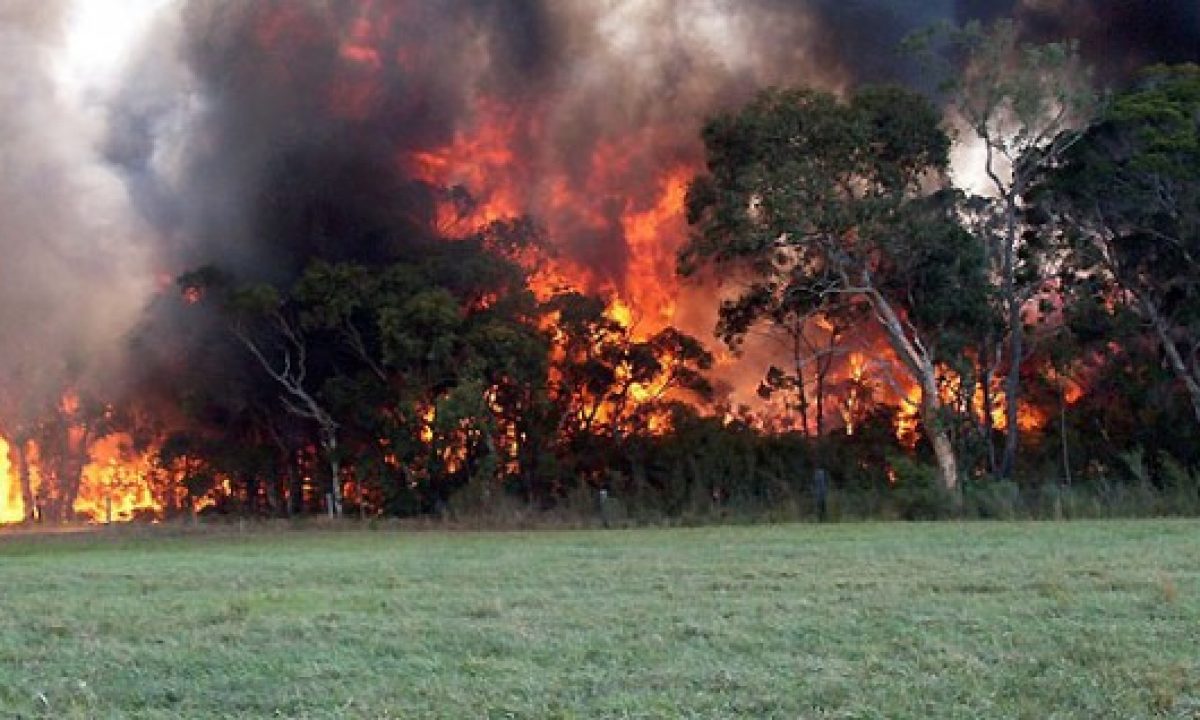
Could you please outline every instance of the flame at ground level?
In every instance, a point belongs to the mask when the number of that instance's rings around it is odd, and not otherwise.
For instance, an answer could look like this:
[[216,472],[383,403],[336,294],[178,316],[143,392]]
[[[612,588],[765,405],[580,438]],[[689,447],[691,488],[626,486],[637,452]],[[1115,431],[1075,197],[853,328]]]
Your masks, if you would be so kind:
[[24,505],[21,495],[20,483],[10,458],[10,444],[5,440],[0,438],[0,523],[10,523],[19,522],[24,519]]
[[158,514],[162,509],[152,493],[149,480],[155,469],[151,453],[136,455],[128,451],[128,438],[120,433],[99,440],[92,446],[90,455],[92,462],[85,467],[79,495],[74,506],[75,515],[88,517],[97,522],[128,521],[133,519],[140,513]]
[[[71,518],[101,523],[130,521],[142,515],[156,517],[162,513],[162,507],[154,492],[153,481],[156,471],[152,452],[133,453],[128,435],[117,433],[94,442],[88,449],[88,462],[82,470],[78,491],[71,509]],[[26,453],[29,463],[29,484],[35,507],[28,509],[22,492],[20,473],[13,460],[11,443],[0,437],[0,524],[19,523],[30,517],[39,518],[42,511],[40,500],[46,493],[46,474],[40,465],[36,443],[30,443]]]

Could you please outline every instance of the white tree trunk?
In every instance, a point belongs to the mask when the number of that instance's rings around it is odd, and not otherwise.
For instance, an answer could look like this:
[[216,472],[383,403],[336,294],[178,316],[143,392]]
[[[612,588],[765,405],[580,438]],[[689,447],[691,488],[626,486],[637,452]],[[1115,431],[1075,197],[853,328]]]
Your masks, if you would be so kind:
[[324,431],[326,436],[323,442],[324,447],[331,471],[331,514],[335,517],[341,517],[343,513],[343,497],[340,474],[340,463],[337,457],[337,449],[336,430],[328,428]]
[[[941,404],[938,392],[937,373],[932,354],[916,334],[911,325],[905,323],[881,294],[872,288],[866,292],[878,319],[891,346],[914,381],[920,386],[922,391],[920,417],[923,430],[933,447],[941,481],[945,490],[956,491],[958,484],[957,460],[949,434],[940,421]],[[906,326],[912,330],[911,334],[906,331]]]
[[940,423],[935,418],[922,421],[933,448],[943,488],[948,491],[953,492],[957,490],[958,480],[957,460],[949,434],[944,428],[940,427]]

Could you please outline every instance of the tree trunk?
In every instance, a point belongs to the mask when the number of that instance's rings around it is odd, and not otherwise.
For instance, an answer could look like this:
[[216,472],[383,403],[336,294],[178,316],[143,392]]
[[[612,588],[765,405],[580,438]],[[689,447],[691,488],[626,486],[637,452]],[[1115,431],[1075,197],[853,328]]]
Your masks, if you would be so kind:
[[946,490],[952,492],[956,492],[958,483],[957,474],[957,464],[949,434],[944,430],[939,429],[931,432],[931,440],[943,485]]
[[985,446],[987,453],[989,474],[998,475],[998,467],[994,437],[993,407],[995,403],[992,388],[992,383],[994,376],[994,367],[990,365],[984,365],[982,375],[982,420]]
[[1172,369],[1187,390],[1194,414],[1198,424],[1200,424],[1200,380],[1188,366],[1179,350],[1175,340],[1171,335],[1170,328],[1154,303],[1147,298],[1141,296],[1139,300],[1144,312],[1154,328]]
[[1059,421],[1060,429],[1061,450],[1063,466],[1065,485],[1069,486],[1072,485],[1072,475],[1068,442],[1067,435],[1066,412],[1065,387],[1064,381],[1060,375],[1058,375],[1060,415]]
[[68,451],[66,455],[57,462],[55,475],[57,482],[56,502],[54,510],[54,519],[59,522],[66,522],[74,519],[74,508],[82,481],[82,474],[85,462],[76,456],[74,452]]
[[816,403],[817,437],[823,437],[825,432],[825,400],[827,381],[835,355],[835,350],[840,339],[840,331],[836,325],[830,332],[829,339],[824,357],[818,356],[816,367]]
[[[1023,351],[1023,332],[1014,328],[1012,332],[1009,370],[1005,385],[1006,417],[1006,435],[1004,451],[1001,464],[1001,476],[1010,479],[1014,471],[1019,442],[1019,412],[1021,355]],[[1016,323],[1020,323],[1019,309],[1016,313]]]
[[933,448],[940,478],[944,489],[950,492],[956,492],[958,484],[957,460],[950,435],[940,419],[940,403],[937,396],[936,377],[931,384],[922,382],[922,422],[923,428]]
[[1004,276],[1002,285],[1004,298],[1007,308],[1010,339],[1009,348],[1009,365],[1005,385],[1006,436],[1000,474],[1003,478],[1010,478],[1014,470],[1019,443],[1019,403],[1021,390],[1020,375],[1023,358],[1023,331],[1022,304],[1016,290],[1016,258],[1017,224],[1016,191],[1012,190],[1006,197],[1006,241],[1003,264]]
[[331,472],[331,488],[332,514],[336,517],[341,517],[343,513],[343,501],[340,474],[340,462],[337,456],[337,442],[336,437],[332,432],[328,432],[323,443],[326,451]]
[[797,388],[798,406],[803,436],[808,438],[810,432],[808,419],[809,401],[806,390],[803,368],[801,342],[801,336],[797,333],[793,338],[793,356],[795,372],[795,380]]
[[287,506],[289,518],[304,514],[305,509],[303,474],[297,466],[295,457],[290,457],[285,465],[289,487]]
[[281,478],[273,473],[266,480],[266,484],[264,488],[265,493],[268,513],[270,517],[280,517],[284,512],[282,508]]
[[911,339],[905,331],[904,325],[890,303],[877,291],[872,290],[868,296],[891,347],[899,357],[912,378],[922,388],[920,412],[923,429],[933,446],[943,487],[949,491],[956,491],[958,484],[957,462],[952,441],[939,416],[941,407],[938,391],[937,374],[933,353],[914,335]]
[[259,508],[259,488],[258,475],[254,472],[245,474],[244,481],[246,496],[246,506],[243,515],[255,516]]
[[335,517],[341,517],[343,513],[343,499],[340,472],[341,468],[338,456],[338,445],[335,426],[331,425],[326,426],[322,431],[323,435],[322,444],[326,453],[331,472],[330,489],[331,487],[332,512]]
[[359,507],[359,519],[365,521],[366,517],[365,499],[364,490],[361,484],[358,487],[357,499]]
[[825,424],[824,420],[825,410],[824,404],[826,379],[828,372],[828,364],[823,369],[819,360],[816,372],[816,387],[815,391],[816,395],[815,401],[816,405],[816,433],[818,438],[823,437],[825,430]]

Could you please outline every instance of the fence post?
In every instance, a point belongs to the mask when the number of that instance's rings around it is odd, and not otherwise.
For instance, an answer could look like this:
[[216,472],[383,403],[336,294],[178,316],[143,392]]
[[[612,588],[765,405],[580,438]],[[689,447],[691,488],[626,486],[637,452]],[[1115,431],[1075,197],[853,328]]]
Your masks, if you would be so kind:
[[818,518],[821,522],[827,521],[827,502],[829,486],[829,478],[827,470],[819,467],[815,469],[813,479],[813,489],[816,502]]

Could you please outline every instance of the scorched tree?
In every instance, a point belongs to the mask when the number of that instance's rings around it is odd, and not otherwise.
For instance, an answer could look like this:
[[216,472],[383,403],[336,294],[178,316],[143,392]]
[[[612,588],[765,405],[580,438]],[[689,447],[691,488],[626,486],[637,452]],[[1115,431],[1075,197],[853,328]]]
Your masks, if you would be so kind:
[[976,240],[957,223],[957,197],[947,179],[949,141],[936,111],[925,98],[900,88],[864,88],[844,101],[831,94],[807,89],[766,91],[741,111],[713,118],[703,130],[708,170],[694,180],[688,191],[688,219],[694,231],[680,258],[685,275],[709,264],[742,273],[759,286],[793,288],[793,296],[819,311],[836,301],[861,305],[869,312],[912,383],[920,387],[920,421],[936,457],[942,484],[950,491],[957,487],[959,473],[948,420],[939,392],[940,364],[958,350],[959,328],[970,325],[986,309],[982,256]]

